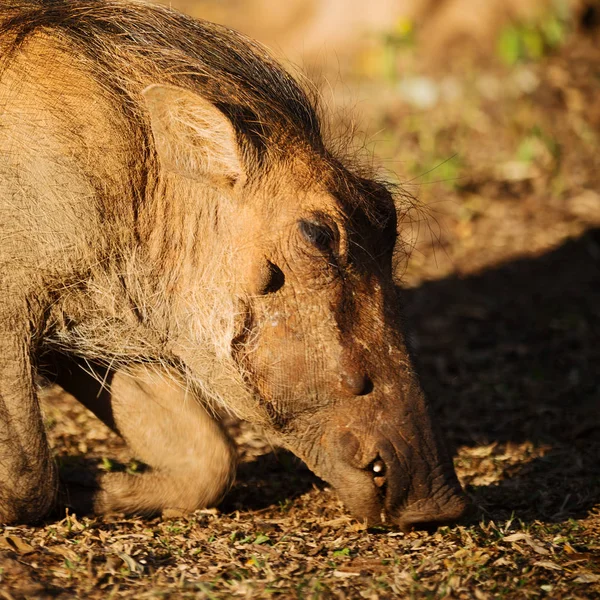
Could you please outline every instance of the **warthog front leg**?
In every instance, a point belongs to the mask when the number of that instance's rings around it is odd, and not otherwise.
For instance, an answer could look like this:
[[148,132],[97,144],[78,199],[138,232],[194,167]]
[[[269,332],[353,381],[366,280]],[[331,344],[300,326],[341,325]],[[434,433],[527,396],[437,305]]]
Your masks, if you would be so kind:
[[[31,335],[29,328],[30,319],[26,309],[10,311],[0,306],[0,524],[31,522],[39,519],[47,513],[54,501],[56,490],[56,473],[47,442],[38,400],[34,390],[30,352]],[[0,301],[6,300],[0,288]]]
[[[233,443],[216,420],[208,413],[195,396],[189,393],[164,371],[154,371],[144,366],[109,373],[103,386],[78,366],[73,364],[59,376],[59,383],[125,439],[135,456],[149,466],[150,470],[140,474],[116,473],[103,474],[98,480],[98,489],[85,501],[80,492],[67,500],[75,510],[89,508],[98,514],[116,512],[150,514],[166,511],[189,512],[217,504],[231,485],[235,476],[236,452]],[[104,379],[104,374],[99,372],[99,379]]]

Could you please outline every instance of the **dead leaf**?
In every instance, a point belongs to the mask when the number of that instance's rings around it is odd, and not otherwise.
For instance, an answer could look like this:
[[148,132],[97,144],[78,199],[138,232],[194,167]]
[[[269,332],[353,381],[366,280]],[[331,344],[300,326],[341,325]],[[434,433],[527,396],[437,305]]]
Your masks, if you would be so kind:
[[502,541],[509,542],[514,542],[522,540],[526,540],[530,539],[530,535],[520,532],[518,532],[504,537]]
[[562,567],[550,561],[537,561],[533,563],[534,566],[538,566],[549,570],[562,571]]
[[580,575],[573,580],[576,583],[593,583],[600,582],[600,575],[596,574],[589,573],[585,573]]
[[67,559],[73,563],[77,562],[79,559],[79,555],[68,547],[60,545],[55,545],[47,548],[51,553],[60,555]]
[[579,553],[568,543],[570,542],[565,542],[563,547],[566,553],[571,554],[575,554]]
[[127,566],[131,573],[137,575],[142,575],[144,572],[144,567],[134,559],[134,558],[127,554],[122,552],[117,552],[117,554],[123,561]]
[[530,538],[525,540],[525,541],[537,554],[546,555],[550,554],[550,551],[541,545],[537,540],[532,540],[534,539]]
[[333,572],[333,576],[335,577],[342,578],[350,578],[360,576],[360,573],[343,571],[338,570],[334,570]]
[[35,552],[35,548],[28,543],[23,539],[13,535],[6,536],[0,537],[0,548],[15,551],[21,555],[25,555],[30,553]]
[[336,528],[341,527],[348,524],[352,521],[349,517],[342,517],[322,522],[322,527],[329,527]]

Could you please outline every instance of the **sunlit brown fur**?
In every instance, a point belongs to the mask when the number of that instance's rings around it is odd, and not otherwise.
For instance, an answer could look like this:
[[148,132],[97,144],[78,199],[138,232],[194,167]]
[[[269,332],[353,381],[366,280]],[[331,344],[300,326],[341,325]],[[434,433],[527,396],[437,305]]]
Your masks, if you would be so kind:
[[[390,193],[380,184],[353,173],[325,148],[314,103],[298,84],[256,44],[227,29],[142,3],[105,0],[7,1],[0,8],[0,483],[0,523],[36,520],[53,505],[57,484],[32,379],[40,365],[53,364],[56,380],[123,436],[151,470],[138,476],[118,474],[104,477],[93,490],[64,489],[61,496],[68,505],[96,510],[151,513],[169,509],[190,510],[217,503],[232,481],[235,461],[231,443],[209,412],[216,403],[263,427],[334,485],[354,514],[373,523],[389,518],[408,528],[412,513],[429,522],[449,522],[463,513],[464,500],[405,347],[392,271],[392,255],[396,239],[396,213]],[[374,461],[386,463],[385,486],[369,470]]]

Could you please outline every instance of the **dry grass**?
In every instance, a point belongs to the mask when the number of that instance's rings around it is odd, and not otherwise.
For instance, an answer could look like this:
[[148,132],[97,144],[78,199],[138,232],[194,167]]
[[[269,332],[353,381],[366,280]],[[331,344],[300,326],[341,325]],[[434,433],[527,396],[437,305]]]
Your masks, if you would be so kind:
[[[402,276],[407,284],[406,301],[424,382],[455,452],[456,471],[481,512],[471,523],[428,533],[403,534],[390,529],[368,530],[349,518],[333,493],[286,452],[273,452],[267,440],[244,424],[231,423],[243,460],[237,485],[219,511],[202,511],[189,518],[144,520],[117,518],[98,520],[66,515],[36,527],[0,527],[0,597],[8,598],[172,598],[287,597],[314,598],[525,598],[600,598],[600,231],[600,66],[600,52],[582,36],[538,62],[509,70],[497,67],[430,77],[431,82],[461,89],[431,110],[416,108],[404,99],[397,82],[372,80],[374,103],[369,103],[366,117],[377,134],[376,152],[393,158],[389,166],[412,177],[422,204],[404,233],[415,248]],[[63,471],[85,464],[98,468],[135,468],[121,442],[71,399],[62,397],[45,404],[52,443]],[[446,166],[433,167],[456,154]]]

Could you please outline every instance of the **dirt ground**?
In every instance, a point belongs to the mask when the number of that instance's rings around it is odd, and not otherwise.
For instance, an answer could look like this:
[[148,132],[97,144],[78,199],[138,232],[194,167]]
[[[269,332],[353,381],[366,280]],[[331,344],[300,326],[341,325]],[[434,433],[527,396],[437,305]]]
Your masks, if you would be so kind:
[[[92,518],[61,514],[36,527],[0,527],[0,598],[346,598],[600,598],[600,49],[597,13],[548,14],[545,21],[507,26],[499,36],[496,53],[485,59],[466,55],[446,64],[422,65],[418,46],[408,34],[390,34],[360,76],[324,95],[338,133],[358,118],[357,152],[376,162],[416,200],[398,194],[404,217],[401,234],[408,252],[397,268],[422,378],[453,451],[458,475],[479,511],[471,522],[430,533],[402,533],[391,528],[368,529],[350,518],[332,491],[291,455],[273,448],[264,436],[243,423],[231,422],[242,460],[237,483],[218,510],[201,511],[188,518]],[[46,394],[44,404],[51,441],[63,472],[85,465],[100,469],[138,468],[119,439],[69,397]]]

